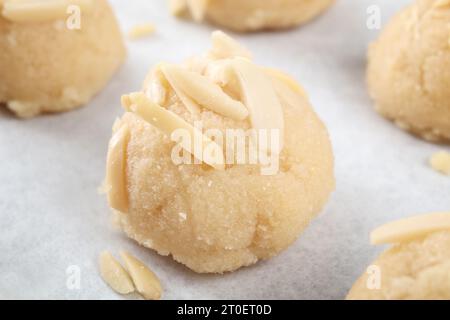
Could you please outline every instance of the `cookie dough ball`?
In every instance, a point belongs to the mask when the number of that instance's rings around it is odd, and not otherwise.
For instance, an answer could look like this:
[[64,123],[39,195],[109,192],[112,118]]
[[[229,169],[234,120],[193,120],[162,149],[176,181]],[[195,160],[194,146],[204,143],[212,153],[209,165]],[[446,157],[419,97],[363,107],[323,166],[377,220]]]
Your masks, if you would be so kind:
[[[114,14],[106,0],[59,0],[45,1],[25,0],[21,1],[3,0],[3,12],[0,15],[0,72],[1,76],[0,87],[0,103],[3,103],[19,117],[32,117],[45,112],[58,112],[70,110],[86,103],[103,88],[124,60],[125,50],[121,34]],[[79,30],[77,24],[77,11],[70,5],[78,5],[81,15]]]
[[396,243],[393,247],[382,254],[367,270],[359,279],[348,294],[347,299],[356,299],[360,300],[373,299],[379,300],[392,299],[396,300],[403,299],[423,300],[428,299],[450,299],[450,213],[435,213],[422,216],[415,217],[395,222],[382,227],[374,231],[372,235],[372,242],[376,244],[381,243]]
[[176,15],[180,15],[184,13],[189,12],[196,21],[201,21],[206,20],[218,25],[237,31],[247,32],[268,29],[279,29],[293,27],[307,22],[320,14],[333,4],[335,0],[247,0],[243,1],[237,0],[170,0],[171,8],[172,12]]
[[[274,256],[294,242],[325,204],[334,186],[332,149],[326,128],[315,113],[299,85],[281,72],[260,67],[251,62],[248,51],[222,33],[216,32],[213,36],[214,48],[205,56],[195,58],[182,65],[159,64],[149,75],[143,92],[124,96],[123,103],[128,111],[114,126],[114,134],[109,147],[106,184],[109,202],[114,209],[119,223],[128,236],[163,255],[172,255],[175,260],[200,273],[221,273],[234,270]],[[200,123],[204,136],[200,141],[208,141],[207,129],[212,129],[216,138],[204,145],[221,155],[216,160],[204,157],[202,162],[190,162],[201,157],[202,153],[192,149],[181,164],[175,162],[174,153],[178,156],[177,144],[170,138],[175,130],[181,128],[191,133]],[[275,170],[266,171],[269,162],[249,160],[251,146],[255,146],[255,133],[270,129],[270,151],[258,142],[258,148],[262,153],[274,155],[272,164],[279,162]],[[227,134],[228,129],[248,134],[241,150]],[[232,144],[236,149],[227,149]],[[244,159],[238,160],[245,152]],[[225,138],[219,143],[222,134]],[[225,164],[220,160],[227,159]]]
[[394,121],[400,127],[431,141],[442,140],[450,140],[450,32],[448,25],[450,18],[450,1],[444,0],[419,0],[394,17],[382,33],[379,39],[370,46],[369,52],[368,79],[369,91],[375,102],[376,110],[384,116]]

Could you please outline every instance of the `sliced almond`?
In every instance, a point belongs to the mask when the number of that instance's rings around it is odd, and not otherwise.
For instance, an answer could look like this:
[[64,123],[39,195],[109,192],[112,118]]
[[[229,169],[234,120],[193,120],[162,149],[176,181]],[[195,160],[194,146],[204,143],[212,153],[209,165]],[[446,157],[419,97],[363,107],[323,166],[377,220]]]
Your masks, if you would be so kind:
[[276,69],[270,68],[264,68],[264,70],[268,75],[281,81],[287,85],[290,89],[299,94],[303,97],[307,99],[308,99],[308,94],[307,96],[306,92],[302,86],[296,81],[288,75]]
[[198,73],[203,74],[204,74],[205,71],[210,61],[207,57],[203,56],[194,56],[190,57],[184,61],[183,65],[187,70]]
[[126,179],[127,153],[127,147],[130,135],[128,126],[124,123],[116,131],[110,141],[107,159],[106,186],[109,205],[113,208],[124,213],[128,213],[128,195]]
[[438,213],[433,213],[417,216],[396,221],[389,223],[378,228],[373,231],[370,236],[372,244],[399,243],[406,242],[425,236],[430,233],[445,230],[450,230],[450,212],[442,212]]
[[159,280],[155,274],[143,263],[139,260],[133,256],[126,252],[121,252],[121,256],[137,290],[145,299],[150,300],[159,300],[162,295],[162,289],[161,284]]
[[179,89],[200,105],[217,113],[236,120],[244,120],[248,115],[248,110],[242,103],[233,99],[226,94],[218,85],[213,83],[206,77],[178,66],[170,65],[165,65],[162,69],[165,74],[176,83]]
[[15,22],[43,22],[61,19],[67,17],[67,8],[71,5],[76,5],[80,7],[83,12],[89,12],[92,8],[92,0],[24,0],[18,1],[8,0],[4,0],[3,9],[3,16],[8,20]]
[[450,8],[450,0],[438,0],[434,3],[434,7],[437,8],[441,9],[444,8]]
[[282,104],[285,105],[294,107],[298,107],[299,103],[301,104],[302,103],[301,99],[304,98],[301,94],[296,91],[295,91],[284,81],[278,78],[274,77],[272,79],[272,83],[275,90]]
[[283,147],[284,125],[284,116],[281,104],[274,89],[270,78],[258,67],[246,59],[240,58],[235,58],[232,63],[235,72],[239,80],[243,100],[250,113],[250,117],[253,128],[257,130],[279,130],[280,141],[279,142],[279,150],[267,150],[273,152],[280,153]]
[[186,11],[187,7],[187,1],[185,0],[170,0],[169,4],[169,8],[172,15],[177,16],[178,16],[182,14]]
[[99,259],[100,271],[101,276],[106,283],[115,291],[120,294],[128,294],[134,292],[134,287],[133,282],[130,276],[127,272],[117,260],[108,252],[102,252]]
[[221,31],[214,31],[212,34],[212,47],[209,52],[209,56],[215,59],[224,59],[238,57],[242,57],[251,60],[252,56],[251,52],[241,45],[236,41]]
[[430,164],[433,169],[441,173],[448,175],[450,175],[450,153],[449,153],[445,151],[434,153],[430,159]]
[[153,24],[149,23],[144,23],[146,24],[140,24],[135,26],[131,29],[130,30],[128,34],[131,39],[136,39],[148,36],[154,33],[155,31],[155,27]]
[[[198,159],[203,161],[218,170],[225,170],[223,150],[220,146],[205,135],[198,129],[193,126],[177,115],[163,108],[149,100],[143,93],[133,93],[122,98],[122,103],[127,110],[132,112],[139,116],[143,119],[163,132],[170,137],[175,130],[182,129],[187,131],[191,136],[191,141],[194,141],[195,137],[200,137],[203,149],[199,148],[195,148],[190,144],[183,140],[181,146],[184,149],[192,154]],[[206,149],[211,151],[214,155],[213,157],[205,157]]]
[[208,6],[210,2],[210,0],[187,0],[187,4],[194,19],[194,20],[199,22],[203,21]]
[[210,79],[214,83],[218,85],[223,88],[231,82],[236,78],[234,72],[233,67],[232,69],[231,59],[220,59],[222,60],[217,60],[209,62],[206,66],[204,70],[204,75]]
[[170,84],[165,76],[161,70],[161,66],[162,64],[158,64],[150,73],[147,77],[144,82],[144,90],[147,96],[154,102],[161,105],[165,104],[168,97],[168,93],[170,89]]
[[160,64],[160,69],[171,86],[177,96],[188,110],[191,114],[196,114],[200,112],[201,108],[201,107],[182,90],[181,91],[180,85],[171,75],[165,72],[165,64]]
[[122,127],[122,123],[123,124],[121,119],[117,117],[114,121],[112,128],[112,133],[114,134]]

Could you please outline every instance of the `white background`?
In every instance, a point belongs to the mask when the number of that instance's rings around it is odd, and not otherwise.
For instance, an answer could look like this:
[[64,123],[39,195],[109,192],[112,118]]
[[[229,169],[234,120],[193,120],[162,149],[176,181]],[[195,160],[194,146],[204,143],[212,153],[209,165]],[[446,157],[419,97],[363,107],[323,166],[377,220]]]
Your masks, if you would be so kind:
[[[310,24],[296,30],[235,36],[252,51],[258,63],[287,71],[305,86],[316,110],[328,127],[335,152],[337,187],[325,210],[287,251],[268,261],[225,275],[197,275],[168,257],[162,257],[137,245],[111,226],[110,215],[105,198],[96,192],[104,177],[105,157],[113,120],[122,114],[119,102],[121,94],[139,89],[148,69],[159,61],[179,62],[188,57],[202,52],[209,47],[209,36],[214,27],[176,20],[168,14],[165,1],[113,0],[123,30],[127,31],[137,23],[153,22],[158,31],[152,37],[133,42],[127,41],[129,53],[127,61],[109,85],[87,107],[65,114],[44,116],[28,121],[17,120],[4,110],[0,111],[0,298],[101,299],[123,299],[106,286],[99,277],[97,264],[98,254],[106,249],[116,253],[121,249],[128,250],[151,266],[161,279],[166,299],[229,299],[343,299],[354,281],[382,248],[369,246],[368,235],[371,230],[381,224],[397,218],[432,211],[450,210],[450,179],[431,170],[427,164],[428,157],[437,150],[450,148],[426,143],[403,132],[374,112],[365,85],[366,48],[380,31],[366,28],[367,6],[380,4],[383,24],[409,1],[373,0],[341,0],[325,14]],[[68,290],[66,286],[66,268],[76,264],[81,270],[81,290]]]

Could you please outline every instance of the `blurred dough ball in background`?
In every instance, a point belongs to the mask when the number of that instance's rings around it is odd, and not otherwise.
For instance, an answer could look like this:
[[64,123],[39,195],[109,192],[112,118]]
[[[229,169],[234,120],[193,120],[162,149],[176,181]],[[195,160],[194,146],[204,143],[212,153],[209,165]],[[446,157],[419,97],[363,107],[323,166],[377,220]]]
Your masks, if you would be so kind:
[[[51,0],[47,1],[25,0],[3,0],[3,9],[0,15],[0,102],[4,104],[19,117],[32,117],[45,112],[58,112],[70,110],[86,103],[103,88],[124,60],[126,53],[121,33],[112,9],[106,0]],[[72,16],[67,12],[69,5],[79,5],[81,15],[80,28],[76,30],[76,20],[67,20],[77,18],[76,13]],[[75,23],[73,28],[68,28],[68,23]]]
[[[137,112],[127,112],[115,125],[108,153],[106,188],[110,204],[117,216],[120,226],[131,238],[163,255],[170,255],[196,272],[207,273],[220,273],[234,270],[273,257],[292,244],[315,216],[320,212],[334,188],[333,155],[327,129],[317,116],[299,85],[290,78],[279,71],[263,68],[251,62],[249,53],[220,31],[213,34],[213,49],[207,54],[190,60],[182,66],[158,64],[144,83],[148,101],[141,109],[165,114],[166,121],[159,115],[147,116],[147,122]],[[279,157],[279,169],[270,175],[261,175],[262,164],[231,164],[221,169],[202,164],[175,164],[172,158],[174,144],[166,130],[159,127],[175,117],[170,123],[186,122],[191,125],[200,120],[205,130],[212,129],[225,133],[229,129],[280,128],[284,146]],[[218,107],[225,103],[238,105],[244,110],[253,110],[249,115],[234,117],[221,114]]]
[[392,247],[380,255],[357,281],[349,292],[347,299],[352,300],[399,300],[450,299],[450,212],[444,213],[434,213],[405,219],[393,222],[379,228],[372,233],[372,244],[378,244],[395,243]]
[[169,0],[172,13],[178,16],[188,13],[197,21],[201,21],[206,20],[223,27],[237,31],[246,32],[269,29],[279,29],[293,27],[304,23],[312,19],[320,14],[328,8],[336,0]]
[[429,141],[450,140],[450,0],[418,0],[394,17],[386,27],[377,41],[370,46],[368,57],[369,61],[367,74],[370,93],[375,102],[376,110],[385,117],[394,121],[401,128],[416,134]]

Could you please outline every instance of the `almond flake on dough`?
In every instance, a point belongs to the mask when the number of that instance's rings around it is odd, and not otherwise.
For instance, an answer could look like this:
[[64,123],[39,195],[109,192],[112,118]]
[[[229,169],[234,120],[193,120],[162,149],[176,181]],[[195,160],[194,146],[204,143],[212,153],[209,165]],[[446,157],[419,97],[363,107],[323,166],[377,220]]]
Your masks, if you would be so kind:
[[229,58],[240,57],[245,58],[251,60],[252,56],[251,52],[241,45],[236,41],[221,31],[214,31],[212,34],[212,47],[209,52],[209,56],[216,59],[224,59]]
[[161,70],[160,65],[157,65],[151,72],[150,76],[145,79],[144,86],[145,94],[155,103],[160,105],[164,105],[167,99],[168,93],[170,89],[170,84]]
[[212,82],[206,77],[182,68],[182,67],[167,65],[163,67],[163,72],[176,83],[179,89],[200,105],[217,113],[235,120],[244,120],[248,115],[248,110],[242,103],[231,98],[216,84]]
[[199,22],[203,21],[207,8],[209,4],[210,0],[187,0],[187,4],[194,19],[194,20]]
[[112,208],[124,213],[128,213],[128,196],[126,180],[127,150],[128,143],[130,134],[128,126],[124,124],[116,131],[110,141],[107,158],[106,186],[108,202]]
[[392,222],[375,229],[371,234],[371,243],[377,245],[375,244],[397,243],[406,242],[425,236],[430,233],[445,230],[450,230],[450,212],[442,212],[438,213],[432,213],[408,218]]
[[[192,154],[198,159],[203,161],[218,170],[225,170],[223,150],[219,145],[205,135],[199,130],[174,113],[171,112],[150,101],[143,93],[133,93],[122,98],[122,103],[127,110],[133,112],[149,123],[157,128],[170,137],[175,130],[180,129],[186,130],[191,135],[191,141],[194,141],[195,137],[201,137],[203,148],[193,148],[191,144],[184,140],[182,142],[181,147]],[[204,156],[206,147],[214,153],[215,157],[219,161],[213,161],[207,157]]]
[[434,7],[437,8],[446,8],[450,7],[450,0],[438,0],[434,3]]
[[222,60],[217,60],[209,62],[206,67],[204,71],[205,76],[209,78],[213,82],[217,84],[222,87],[223,87],[230,83],[232,80],[236,78],[233,68],[232,69],[231,59],[220,59]]
[[283,82],[294,91],[298,93],[303,97],[307,99],[308,99],[308,94],[307,96],[306,92],[302,86],[288,75],[283,72],[276,69],[270,68],[264,68],[265,72],[272,77],[276,78]]
[[245,59],[236,57],[233,61],[233,68],[239,80],[243,102],[249,110],[252,127],[257,130],[278,130],[280,138],[279,146],[279,150],[267,150],[273,152],[280,153],[283,147],[284,125],[284,116],[281,104],[275,91],[270,78],[257,66]]
[[184,13],[187,8],[187,4],[186,0],[170,0],[169,4],[169,8],[172,15],[177,16],[178,16]]
[[166,64],[160,64],[160,67],[159,67],[167,80],[177,96],[188,110],[191,114],[198,114],[202,108],[192,99],[182,90],[181,91],[180,85],[171,75],[166,72],[165,71],[166,67],[165,69]]

